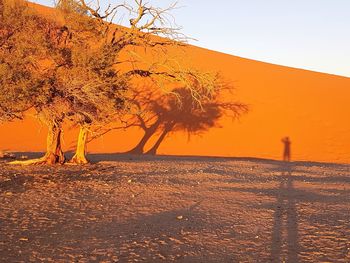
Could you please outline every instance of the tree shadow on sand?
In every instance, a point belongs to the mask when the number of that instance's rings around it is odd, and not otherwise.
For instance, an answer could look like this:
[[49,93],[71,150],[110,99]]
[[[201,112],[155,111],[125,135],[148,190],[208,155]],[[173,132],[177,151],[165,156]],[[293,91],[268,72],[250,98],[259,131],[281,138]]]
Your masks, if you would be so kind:
[[[160,96],[156,93],[152,93],[144,90],[138,92],[133,102],[137,106],[138,110],[134,117],[133,126],[139,127],[144,132],[143,136],[134,148],[127,152],[130,154],[143,154],[156,155],[161,144],[168,135],[175,132],[186,132],[189,136],[192,135],[203,133],[214,127],[220,127],[219,120],[224,116],[230,116],[237,118],[248,111],[247,105],[237,102],[224,100],[223,95],[229,93],[229,87],[222,87],[220,93],[214,94],[209,97],[202,95],[204,97],[200,102],[196,101],[193,93],[189,90],[185,88],[176,88],[171,93],[166,96]],[[146,152],[145,148],[152,138],[158,136],[153,145]]]

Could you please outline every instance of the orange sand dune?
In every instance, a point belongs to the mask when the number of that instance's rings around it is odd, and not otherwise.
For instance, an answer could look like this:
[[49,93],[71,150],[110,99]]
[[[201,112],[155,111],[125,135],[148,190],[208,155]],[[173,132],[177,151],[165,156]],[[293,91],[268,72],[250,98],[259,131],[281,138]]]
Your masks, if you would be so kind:
[[[292,143],[292,160],[302,160],[336,162],[350,162],[350,124],[347,120],[350,115],[350,78],[343,77],[275,65],[229,55],[191,46],[186,51],[186,62],[202,69],[219,72],[236,87],[236,93],[234,98],[250,105],[250,111],[238,121],[233,122],[228,118],[221,121],[221,128],[213,128],[204,134],[190,137],[182,133],[173,133],[166,138],[159,149],[158,154],[193,155],[224,156],[244,156],[280,159],[283,151],[281,140],[282,136],[290,136]],[[28,117],[25,121],[2,124],[0,128],[0,148],[15,151],[41,151],[45,150],[46,128],[38,123],[34,118]],[[142,136],[142,131],[135,128],[124,131],[113,131],[92,142],[88,146],[89,152],[123,152],[132,148]],[[71,149],[78,131],[66,128],[64,135],[64,146],[66,150]]]

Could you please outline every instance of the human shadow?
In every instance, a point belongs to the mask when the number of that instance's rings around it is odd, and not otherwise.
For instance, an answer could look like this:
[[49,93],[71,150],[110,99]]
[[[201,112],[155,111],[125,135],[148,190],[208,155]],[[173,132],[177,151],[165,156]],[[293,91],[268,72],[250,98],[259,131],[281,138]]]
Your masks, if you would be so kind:
[[[324,172],[314,175],[300,174],[299,169],[301,168],[293,163],[280,162],[280,164],[264,171],[268,176],[245,175],[241,177],[234,175],[235,179],[234,183],[239,182],[238,186],[230,186],[220,187],[220,191],[232,191],[238,193],[250,193],[255,195],[257,199],[268,197],[269,200],[273,199],[273,201],[254,203],[247,206],[253,209],[272,210],[271,222],[270,245],[269,262],[297,262],[302,261],[301,255],[304,255],[306,249],[316,249],[314,246],[310,248],[305,242],[305,229],[311,229],[322,226],[326,232],[331,229],[334,231],[332,238],[340,237],[344,234],[338,229],[347,229],[347,213],[343,211],[334,212],[334,210],[347,205],[350,200],[349,189],[340,189],[336,187],[332,188],[332,184],[347,184],[349,181],[349,175],[328,176],[324,176]],[[324,211],[316,215],[308,216],[301,212],[305,204],[314,206],[329,207],[329,211]],[[267,187],[256,186],[265,181],[264,177],[268,177],[267,183]],[[313,183],[312,188],[306,187],[309,183]],[[277,175],[269,173],[277,171]],[[324,184],[329,184],[329,187],[325,188]],[[241,187],[242,184],[246,184],[246,186]],[[269,185],[275,185],[278,187],[274,187]],[[331,221],[329,218],[335,218]]]
[[291,158],[291,142],[289,138],[290,137],[285,137],[280,141],[282,142],[284,146],[283,155],[283,161],[288,162],[290,162]]
[[[298,257],[298,218],[296,206],[296,202],[293,183],[292,171],[292,167],[289,165],[282,168],[286,170],[284,170],[281,175],[280,183],[279,188],[276,194],[276,201],[272,233],[271,250],[271,257],[273,262],[291,262],[295,263],[299,262]],[[286,258],[283,258],[283,241],[284,232],[286,235],[286,243],[287,251]]]
[[[220,127],[219,120],[224,116],[230,116],[237,118],[248,111],[248,106],[240,102],[230,101],[225,101],[222,97],[223,89],[215,94],[208,96],[204,94],[194,95],[192,91],[186,88],[176,88],[170,93],[166,95],[148,91],[142,90],[135,96],[133,103],[137,106],[138,110],[132,122],[144,132],[142,137],[135,147],[128,151],[129,154],[143,154],[156,155],[159,147],[166,137],[171,133],[183,131],[189,135],[199,134],[205,132],[214,127]],[[153,136],[157,136],[153,145],[146,152],[145,148]],[[200,101],[196,97],[201,96]]]

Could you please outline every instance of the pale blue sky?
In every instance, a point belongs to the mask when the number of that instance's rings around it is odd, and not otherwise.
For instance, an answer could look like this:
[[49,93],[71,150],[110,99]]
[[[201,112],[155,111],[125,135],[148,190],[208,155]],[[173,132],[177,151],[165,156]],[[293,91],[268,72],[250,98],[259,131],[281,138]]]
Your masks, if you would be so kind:
[[[179,0],[177,5],[181,7],[173,12],[177,23],[182,26],[185,34],[196,39],[192,44],[226,53],[248,58],[294,67],[307,69],[350,77],[350,0],[215,0]],[[174,1],[168,0],[149,0],[152,4],[164,6]],[[32,1],[52,6],[53,1],[49,0],[32,0]]]

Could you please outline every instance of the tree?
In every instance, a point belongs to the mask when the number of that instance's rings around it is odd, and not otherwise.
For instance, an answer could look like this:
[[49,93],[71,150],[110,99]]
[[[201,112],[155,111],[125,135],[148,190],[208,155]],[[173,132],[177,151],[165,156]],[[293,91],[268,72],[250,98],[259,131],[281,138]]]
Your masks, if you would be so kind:
[[87,16],[83,8],[75,2],[64,1],[58,5],[65,18],[65,26],[70,35],[69,46],[69,66],[62,68],[58,77],[67,99],[69,101],[70,107],[66,114],[66,118],[71,121],[80,128],[77,144],[76,152],[70,162],[80,164],[84,164],[88,162],[85,156],[85,146],[89,131],[99,126],[103,126],[115,120],[124,113],[124,109],[127,107],[126,98],[126,93],[128,89],[128,84],[125,78],[122,78],[115,67],[116,60],[114,51],[110,44],[106,40],[106,26],[98,20]]
[[[91,50],[88,55],[84,55],[85,49],[94,44],[99,43],[86,40],[88,36],[101,37],[97,40],[103,39],[100,31],[93,29],[96,21],[84,16],[79,16],[80,20],[69,23],[70,29],[66,26],[43,18],[23,2],[17,2],[7,1],[1,17],[2,32],[1,59],[0,74],[5,75],[2,79],[2,88],[14,91],[3,93],[0,99],[1,108],[5,113],[3,117],[22,115],[25,110],[32,107],[36,109],[38,118],[47,124],[49,130],[47,140],[47,152],[42,158],[20,162],[12,162],[22,164],[63,163],[65,159],[61,146],[62,122],[69,117],[82,125],[91,122],[92,116],[101,120],[104,115],[100,114],[99,110],[106,107],[107,103],[117,96],[116,87],[123,81],[111,81],[110,72],[112,71],[101,63],[98,70],[96,66],[96,49]],[[24,106],[18,108],[18,98]],[[120,105],[120,101],[116,99],[113,103]],[[77,8],[76,15],[83,14]],[[104,96],[101,96],[101,86],[104,90]],[[88,70],[83,67],[90,63]],[[92,68],[99,74],[93,74]],[[115,88],[108,93],[105,90]],[[82,68],[85,74],[81,74]],[[75,33],[73,38],[71,32]],[[90,60],[95,57],[95,61]]]
[[[60,1],[58,6],[65,14],[66,29],[70,32],[85,32],[91,23],[95,25],[85,33],[77,35],[70,40],[73,44],[71,50],[71,60],[72,68],[69,68],[67,73],[63,74],[65,90],[70,90],[73,103],[72,119],[81,127],[79,134],[76,153],[71,161],[75,163],[88,163],[85,154],[85,148],[88,132],[118,121],[133,108],[129,90],[138,81],[151,80],[154,85],[152,89],[160,89],[166,93],[169,86],[179,84],[190,90],[193,97],[199,102],[204,95],[201,90],[206,89],[206,97],[210,94],[212,87],[212,78],[209,73],[204,73],[191,69],[184,69],[175,61],[166,60],[159,61],[152,56],[148,59],[140,55],[157,54],[161,53],[166,54],[168,46],[181,45],[182,36],[176,27],[168,25],[167,13],[175,6],[165,9],[160,9],[144,4],[142,0],[135,1],[135,6],[120,4],[113,7],[108,7],[103,14],[99,13],[100,7],[91,8],[92,4],[87,4],[83,1],[66,1]],[[130,16],[130,28],[123,28],[111,23],[119,9],[124,9],[128,11]],[[194,81],[198,90],[193,89]],[[155,37],[156,35],[168,37],[164,38]],[[86,39],[81,39],[82,35]]]
[[[49,133],[47,139],[47,152],[43,158],[35,161],[49,163],[64,162],[64,157],[60,147],[60,123],[63,118],[61,113],[62,103],[55,79],[55,60],[58,54],[54,47],[58,47],[61,41],[61,34],[59,25],[44,18],[36,14],[24,1],[2,1],[3,9],[0,17],[1,33],[0,60],[2,76],[1,80],[2,96],[0,100],[0,108],[11,118],[18,116],[22,117],[23,113],[30,108],[36,108],[38,117],[48,121],[46,122],[49,128]],[[53,107],[53,105],[58,105],[61,107]]]
[[[60,85],[58,76],[61,68],[66,66],[69,62],[67,58],[68,51],[66,47],[68,37],[65,27],[54,21],[49,20],[38,14],[24,2],[20,1],[3,1],[4,8],[1,18],[1,31],[6,32],[1,47],[2,62],[1,62],[2,68],[6,68],[5,73],[6,77],[2,78],[7,82],[2,84],[2,88],[7,87],[14,87],[12,95],[16,100],[5,98],[1,101],[1,108],[5,108],[9,104],[21,114],[29,108],[35,108],[38,118],[44,122],[48,127],[47,146],[46,154],[41,158],[23,162],[23,164],[35,164],[46,163],[50,164],[59,163],[63,163],[65,159],[61,146],[61,137],[62,125],[66,113],[70,106]],[[18,108],[17,104],[26,105]]]

